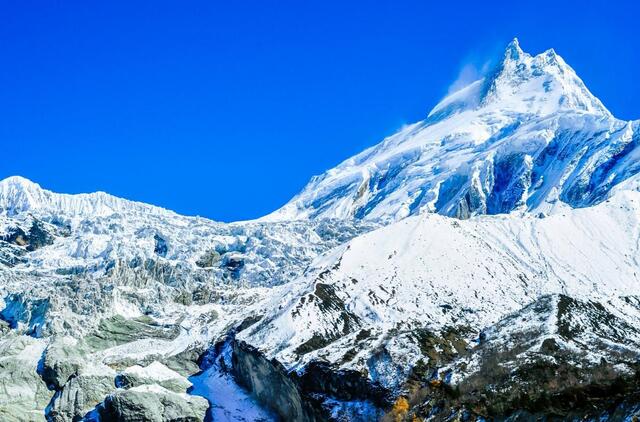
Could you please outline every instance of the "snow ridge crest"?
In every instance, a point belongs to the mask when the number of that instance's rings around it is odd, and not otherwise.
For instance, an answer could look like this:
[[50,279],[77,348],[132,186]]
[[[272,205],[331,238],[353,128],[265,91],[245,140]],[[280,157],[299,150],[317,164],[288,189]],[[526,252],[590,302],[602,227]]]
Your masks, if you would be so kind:
[[102,192],[98,192],[83,194],[60,194],[44,189],[38,184],[20,176],[12,176],[0,181],[0,215],[14,216],[26,211],[47,213],[55,215],[61,215],[83,217],[107,216],[116,213],[142,213],[171,216],[176,215],[171,211],[151,205],[124,199]]

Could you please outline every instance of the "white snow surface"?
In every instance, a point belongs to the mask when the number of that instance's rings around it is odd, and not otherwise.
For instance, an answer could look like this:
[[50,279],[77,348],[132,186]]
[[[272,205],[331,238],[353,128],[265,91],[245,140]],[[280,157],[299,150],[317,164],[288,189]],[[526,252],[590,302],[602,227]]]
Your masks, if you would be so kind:
[[[403,377],[421,355],[409,338],[416,328],[427,328],[434,333],[448,327],[463,326],[473,327],[475,334],[544,295],[562,294],[579,299],[606,302],[617,301],[620,297],[640,294],[639,266],[640,252],[640,192],[625,191],[596,206],[569,210],[544,218],[516,215],[482,216],[463,221],[433,214],[411,217],[358,237],[318,259],[297,283],[298,293],[282,299],[283,306],[273,309],[261,324],[239,334],[238,338],[252,344],[291,368],[304,368],[304,364],[314,359],[325,360],[345,368],[368,371],[369,376],[387,385]],[[329,339],[327,346],[302,355],[295,350],[315,336]],[[390,354],[391,364],[385,364],[383,370],[372,368],[372,352],[383,348]],[[358,342],[355,337],[363,330],[371,331],[373,340]],[[321,299],[329,289],[336,294],[331,306]],[[354,346],[357,354],[344,359]],[[399,367],[403,374],[388,372]],[[345,314],[349,315],[350,326],[345,323]]]
[[125,369],[122,373],[130,375],[134,375],[142,379],[155,380],[159,381],[176,380],[180,381],[184,378],[178,373],[168,368],[159,362],[155,361],[144,367],[139,365],[135,365]]

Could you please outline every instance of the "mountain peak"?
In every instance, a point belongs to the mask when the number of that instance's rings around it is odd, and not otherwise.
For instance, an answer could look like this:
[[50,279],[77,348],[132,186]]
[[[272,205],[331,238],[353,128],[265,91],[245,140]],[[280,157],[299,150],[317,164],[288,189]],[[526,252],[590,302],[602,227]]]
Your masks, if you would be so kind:
[[523,118],[527,116],[541,116],[568,111],[601,115],[611,117],[610,113],[598,99],[592,95],[572,68],[552,48],[534,56],[522,51],[518,39],[514,38],[506,47],[503,59],[494,69],[478,80],[449,95],[437,104],[429,114],[430,122],[439,121],[459,112],[481,109],[485,111],[503,113],[521,113]]
[[512,41],[508,44],[505,50],[505,56],[504,54],[505,59],[518,60],[526,53],[521,49],[518,38],[514,37]]
[[37,184],[26,178],[19,176],[10,176],[0,181],[0,213],[6,213],[10,215],[32,208],[32,204],[37,203],[42,197],[45,191]]
[[282,208],[266,217],[267,220],[311,218],[348,218],[393,221],[424,212],[432,212],[465,218],[473,215],[507,213],[517,210],[548,212],[567,206],[586,206],[604,199],[613,185],[639,172],[633,159],[623,157],[637,150],[635,141],[639,126],[616,120],[596,97],[592,95],[570,66],[552,48],[534,56],[523,51],[515,38],[507,46],[500,62],[482,77],[447,96],[434,108],[425,120],[406,126],[395,134],[310,181],[303,191]]

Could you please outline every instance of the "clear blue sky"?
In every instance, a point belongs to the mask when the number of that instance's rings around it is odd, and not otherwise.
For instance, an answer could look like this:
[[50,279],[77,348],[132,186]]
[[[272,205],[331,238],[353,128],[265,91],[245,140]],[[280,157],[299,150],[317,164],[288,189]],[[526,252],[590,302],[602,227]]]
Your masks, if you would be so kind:
[[101,190],[120,196],[160,205],[183,213],[227,221],[258,217],[277,208],[303,187],[307,180],[390,134],[403,124],[422,119],[447,90],[467,62],[479,63],[502,50],[509,40],[517,35],[524,50],[535,54],[553,46],[615,115],[624,119],[640,119],[640,8],[635,1],[568,2],[564,1],[507,2],[411,1],[134,1],[5,1],[0,2],[0,178],[18,173],[54,191],[74,193]]

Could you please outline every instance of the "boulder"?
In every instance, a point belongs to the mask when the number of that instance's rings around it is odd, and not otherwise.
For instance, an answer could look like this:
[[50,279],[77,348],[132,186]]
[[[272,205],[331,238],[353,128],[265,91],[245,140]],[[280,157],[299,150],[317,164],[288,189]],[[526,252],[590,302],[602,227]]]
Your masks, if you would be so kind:
[[47,348],[42,362],[41,371],[42,379],[50,386],[59,390],[66,384],[70,377],[77,375],[84,363],[83,352],[83,348],[78,341],[70,337],[63,337],[53,341]]
[[199,422],[204,420],[209,404],[207,400],[201,397],[175,393],[156,385],[144,385],[125,390],[119,390],[107,397],[100,411],[100,417],[103,422]]
[[48,422],[70,422],[80,420],[102,402],[106,396],[112,392],[115,388],[112,376],[101,376],[95,375],[85,376],[81,375],[72,377],[54,398],[50,406],[47,415]]

